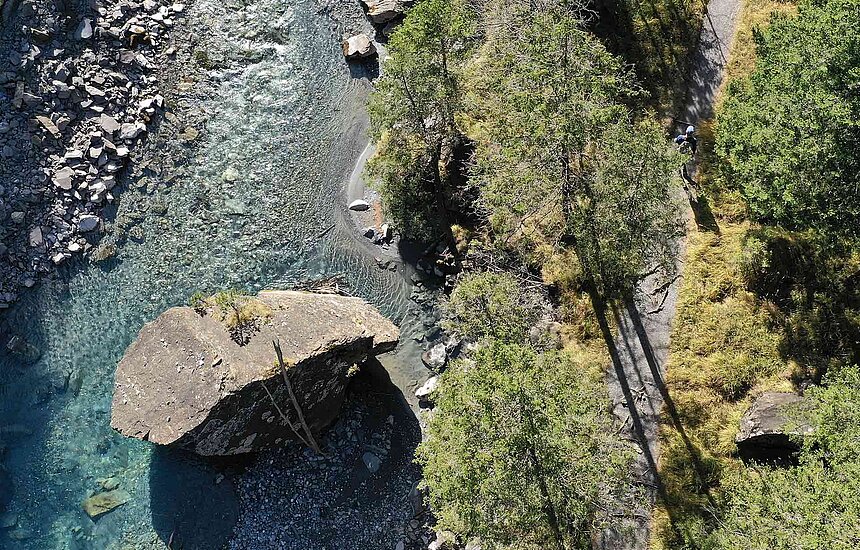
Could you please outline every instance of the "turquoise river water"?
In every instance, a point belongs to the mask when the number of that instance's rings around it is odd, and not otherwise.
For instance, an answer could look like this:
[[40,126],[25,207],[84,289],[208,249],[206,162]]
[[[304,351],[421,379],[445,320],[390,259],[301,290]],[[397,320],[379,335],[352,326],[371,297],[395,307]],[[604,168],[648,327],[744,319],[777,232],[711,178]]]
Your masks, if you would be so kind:
[[[102,264],[77,263],[28,292],[5,315],[7,330],[24,337],[41,354],[36,361],[0,351],[0,490],[11,496],[0,535],[0,549],[52,549],[167,548],[170,513],[180,501],[200,506],[200,530],[225,530],[233,496],[210,467],[154,451],[150,444],[123,438],[108,427],[115,365],[142,325],[167,307],[185,302],[194,291],[233,287],[253,292],[263,288],[282,288],[306,279],[343,272],[355,293],[366,298],[394,318],[402,320],[409,288],[400,275],[379,269],[356,241],[344,210],[343,185],[366,142],[364,104],[368,81],[345,64],[340,48],[342,27],[364,22],[358,3],[334,8],[347,12],[339,24],[313,0],[197,0],[188,7],[188,27],[198,33],[211,59],[217,60],[204,93],[175,96],[175,105],[195,111],[206,125],[189,159],[149,178],[151,185],[130,185],[121,197],[117,215],[140,217],[136,238],[121,246],[116,257]],[[131,501],[94,522],[83,512],[80,502],[99,491],[107,478],[131,495]],[[171,159],[171,148],[187,147],[175,140],[156,153],[156,158]]]

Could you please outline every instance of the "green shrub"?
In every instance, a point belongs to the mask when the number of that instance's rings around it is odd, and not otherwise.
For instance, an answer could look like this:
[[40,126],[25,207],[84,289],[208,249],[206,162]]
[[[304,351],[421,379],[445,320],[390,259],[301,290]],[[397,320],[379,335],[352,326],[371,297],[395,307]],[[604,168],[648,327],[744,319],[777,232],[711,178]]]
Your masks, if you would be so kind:
[[756,66],[750,77],[730,81],[725,99],[717,116],[716,151],[722,162],[721,169],[728,182],[742,191],[751,212],[757,220],[793,229],[815,228],[827,233],[855,237],[860,236],[860,133],[860,94],[856,88],[857,76],[860,72],[860,56],[856,53],[860,40],[860,27],[857,23],[859,0],[808,0],[800,3],[798,16],[775,15],[768,28],[756,34]]
[[488,337],[507,342],[524,342],[528,337],[529,328],[535,324],[542,314],[540,296],[523,288],[522,284],[509,273],[471,273],[464,277],[453,291],[447,304],[447,327],[456,333],[475,340]]

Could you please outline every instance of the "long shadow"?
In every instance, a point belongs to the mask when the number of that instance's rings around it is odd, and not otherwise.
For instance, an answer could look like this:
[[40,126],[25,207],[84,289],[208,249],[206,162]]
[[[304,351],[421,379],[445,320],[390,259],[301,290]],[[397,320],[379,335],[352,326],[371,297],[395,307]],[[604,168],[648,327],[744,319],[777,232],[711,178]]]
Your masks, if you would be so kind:
[[632,299],[628,297],[625,301],[625,308],[632,322],[656,386],[664,402],[665,409],[668,413],[674,427],[679,433],[690,456],[699,485],[704,491],[709,503],[715,507],[716,505],[706,481],[707,478],[700,452],[688,437],[674,403],[668,391],[648,336],[638,311]]
[[[656,459],[651,450],[641,416],[637,408],[635,399],[627,380],[627,375],[618,350],[612,330],[606,319],[607,306],[602,299],[592,295],[591,299],[601,332],[608,349],[617,378],[627,405],[634,434],[638,441],[650,475],[659,499],[666,504],[666,509],[671,525],[675,529],[675,522],[673,513],[669,506],[668,494],[657,467]],[[640,480],[646,483],[649,480]]]
[[[684,185],[684,190],[688,200],[697,228],[701,231],[711,232],[720,235],[721,231],[716,218],[712,211],[710,204],[706,196],[698,191],[698,186],[695,181],[690,180],[690,185]],[[692,185],[693,190],[689,189]]]

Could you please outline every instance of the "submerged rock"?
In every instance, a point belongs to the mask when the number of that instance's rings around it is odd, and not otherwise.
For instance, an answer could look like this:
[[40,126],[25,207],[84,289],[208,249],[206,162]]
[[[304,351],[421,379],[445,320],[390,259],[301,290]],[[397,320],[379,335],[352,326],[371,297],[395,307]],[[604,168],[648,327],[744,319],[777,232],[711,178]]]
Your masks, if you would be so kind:
[[768,392],[763,394],[755,400],[743,416],[740,423],[740,429],[736,437],[739,453],[743,458],[768,461],[788,459],[799,450],[797,443],[791,438],[811,432],[812,427],[792,420],[789,410],[796,407],[803,401],[803,397],[793,393]]
[[[311,433],[316,434],[335,419],[343,402],[350,367],[373,355],[394,349],[399,337],[398,328],[359,298],[290,291],[263,291],[253,300],[256,319],[242,346],[227,329],[218,311],[203,311],[202,316],[190,307],[171,308],[143,328],[137,340],[128,348],[117,369],[110,425],[122,434],[160,444],[182,447],[204,455],[231,455],[261,450],[295,437],[294,429],[305,437],[296,408],[277,365],[272,342],[279,340],[293,393]],[[284,422],[282,415],[286,415],[293,427]]]
[[95,518],[111,511],[129,501],[131,497],[127,491],[116,489],[109,491],[99,493],[90,497],[83,501],[82,505],[85,511],[91,518]]

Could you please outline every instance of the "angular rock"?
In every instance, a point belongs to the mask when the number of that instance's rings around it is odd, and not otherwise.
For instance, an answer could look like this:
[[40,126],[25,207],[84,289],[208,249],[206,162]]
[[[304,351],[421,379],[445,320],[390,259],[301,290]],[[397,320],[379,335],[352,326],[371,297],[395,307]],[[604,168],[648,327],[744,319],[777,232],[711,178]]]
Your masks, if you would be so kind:
[[98,216],[92,215],[84,215],[80,217],[78,223],[78,227],[79,231],[84,232],[88,232],[94,230],[99,225],[100,219]]
[[368,14],[374,23],[379,24],[388,22],[402,15],[405,11],[402,3],[398,0],[361,0],[368,7]]
[[133,124],[135,123],[125,123],[121,125],[120,132],[120,138],[125,140],[128,139],[134,139],[142,133],[146,131],[146,127],[141,123]]
[[59,138],[63,136],[58,128],[50,118],[43,116],[37,116],[36,119],[42,126],[46,130],[54,137]]
[[351,36],[344,40],[342,46],[345,57],[349,59],[355,59],[366,58],[376,54],[376,48],[368,36],[362,33],[357,35]]
[[38,226],[30,230],[29,237],[29,245],[32,247],[38,247],[43,246],[44,240],[42,231],[41,227]]
[[83,40],[91,38],[93,34],[92,23],[91,19],[85,17],[80,23],[76,29],[74,35],[75,39],[79,40]]
[[439,380],[439,376],[432,376],[422,386],[415,391],[415,395],[418,399],[421,406],[426,407],[432,406],[433,402],[431,398],[432,393],[436,390]]
[[443,369],[447,363],[448,357],[448,351],[444,342],[439,342],[421,354],[422,362],[430,369],[437,372]]
[[793,393],[770,392],[763,394],[753,402],[741,419],[740,428],[735,440],[742,458],[768,461],[789,459],[798,449],[798,444],[791,438],[806,434],[813,430],[811,426],[795,421],[788,410],[796,407],[803,401],[803,397]]
[[123,490],[117,489],[96,494],[83,501],[82,505],[85,511],[91,518],[95,518],[109,512],[126,503],[131,499],[130,494]]
[[71,190],[73,185],[74,171],[68,167],[64,167],[59,170],[54,174],[53,183],[58,187],[65,190]]
[[111,135],[122,127],[117,120],[113,117],[109,115],[103,113],[100,117],[100,125],[103,130]]
[[231,455],[263,450],[295,437],[292,429],[282,420],[278,407],[300,431],[298,416],[275,361],[272,340],[280,341],[294,394],[311,431],[316,434],[334,420],[343,401],[350,367],[373,355],[394,349],[399,336],[398,328],[359,298],[289,291],[264,291],[251,300],[257,323],[245,345],[238,344],[228,332],[217,311],[211,310],[201,315],[189,307],[171,308],[143,328],[136,341],[128,348],[117,369],[110,425],[122,434],[160,444],[182,447],[204,455]]

